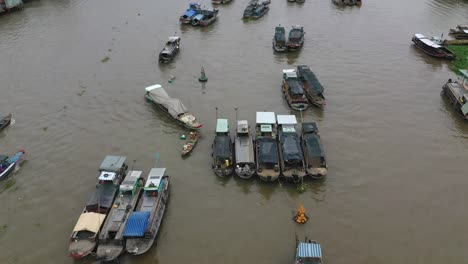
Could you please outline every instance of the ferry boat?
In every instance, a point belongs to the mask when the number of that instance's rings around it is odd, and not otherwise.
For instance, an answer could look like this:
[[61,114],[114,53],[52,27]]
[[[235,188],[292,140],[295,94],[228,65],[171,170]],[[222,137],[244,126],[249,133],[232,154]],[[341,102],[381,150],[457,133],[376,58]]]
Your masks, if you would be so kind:
[[141,193],[142,188],[144,184],[144,179],[141,177],[142,171],[129,171],[119,188],[119,194],[114,202],[111,210],[103,225],[102,229],[100,233],[96,255],[99,260],[104,261],[111,261],[117,258],[123,253],[125,245],[123,234],[129,216],[134,210]]
[[243,179],[248,179],[252,177],[255,173],[255,163],[254,154],[253,139],[250,133],[250,129],[247,120],[237,120],[237,131],[235,141],[235,160],[236,162],[235,171],[238,176]]
[[454,109],[466,120],[468,120],[468,70],[460,70],[462,77],[460,80],[456,81],[449,79],[446,84],[442,88],[442,93],[449,99],[452,104]]
[[127,222],[123,236],[126,238],[126,251],[133,255],[140,255],[148,251],[153,245],[159,231],[168,202],[169,196],[169,177],[166,173],[166,168],[152,168],[148,176],[142,195],[134,212],[131,213]]
[[98,183],[95,190],[85,206],[74,228],[70,238],[69,253],[72,258],[79,259],[89,255],[96,248],[98,240],[98,235],[101,229],[103,223],[112,206],[119,187],[128,167],[125,163],[127,157],[121,156],[110,156],[106,156],[99,168],[100,174],[98,178]]
[[278,151],[276,117],[274,112],[256,112],[256,125],[255,144],[256,164],[257,174],[261,180],[270,182],[278,179],[280,173],[279,156]]
[[229,130],[228,119],[217,119],[216,132],[214,141],[212,145],[212,154],[213,162],[212,167],[216,175],[222,177],[226,177],[232,174],[234,170],[233,155],[232,146],[233,148],[232,140],[230,136]]
[[295,126],[297,124],[296,115],[277,115],[278,131],[278,137],[280,146],[279,151],[281,163],[281,167],[282,175],[288,179],[291,179],[296,182],[298,181],[302,181],[304,177],[307,174],[305,170],[304,158],[301,147],[301,143],[300,138],[296,131]]

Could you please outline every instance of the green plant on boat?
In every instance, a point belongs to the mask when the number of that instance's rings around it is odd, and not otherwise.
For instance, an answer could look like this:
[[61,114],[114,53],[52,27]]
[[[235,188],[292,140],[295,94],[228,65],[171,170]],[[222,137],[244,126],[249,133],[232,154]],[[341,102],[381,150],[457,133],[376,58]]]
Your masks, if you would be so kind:
[[448,48],[450,50],[456,54],[456,58],[453,60],[453,64],[455,68],[456,71],[463,69],[468,69],[468,45],[449,45]]

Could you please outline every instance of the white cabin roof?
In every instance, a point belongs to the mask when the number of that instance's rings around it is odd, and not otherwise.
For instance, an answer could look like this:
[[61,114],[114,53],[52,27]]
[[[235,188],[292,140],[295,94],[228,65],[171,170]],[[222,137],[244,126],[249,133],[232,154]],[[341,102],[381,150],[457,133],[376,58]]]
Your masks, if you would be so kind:
[[116,173],[112,172],[102,171],[98,179],[100,180],[113,181],[115,179],[116,175]]
[[278,124],[284,125],[285,124],[290,124],[294,125],[297,124],[296,116],[294,115],[277,115],[277,120]]
[[283,69],[283,74],[284,74],[289,78],[297,78],[297,74],[295,69]]
[[248,125],[248,121],[246,120],[238,120],[237,123],[237,133],[248,133],[249,129]]
[[423,35],[419,33],[416,33],[414,36],[419,39],[425,44],[434,48],[440,48],[441,46],[435,43]]
[[417,33],[413,36],[417,37],[415,38],[424,39],[426,38],[423,34]]
[[129,171],[127,174],[127,175],[120,186],[120,190],[123,191],[131,191],[134,187],[135,186],[135,182],[139,179],[142,173],[142,171]]
[[168,40],[170,42],[174,42],[179,40],[181,38],[177,36],[171,36],[173,37],[169,37]]
[[155,89],[159,88],[163,88],[162,87],[160,84],[156,84],[145,88],[145,91],[148,92]]
[[295,128],[293,124],[285,124],[287,125],[283,125],[282,128],[282,132],[289,133],[294,133],[296,132]]
[[273,112],[256,112],[256,123],[259,124],[276,124],[276,120],[275,113]]
[[149,189],[153,189],[157,190],[164,175],[166,169],[164,168],[152,168],[150,172],[149,173],[147,181],[145,185],[145,189],[147,190]]

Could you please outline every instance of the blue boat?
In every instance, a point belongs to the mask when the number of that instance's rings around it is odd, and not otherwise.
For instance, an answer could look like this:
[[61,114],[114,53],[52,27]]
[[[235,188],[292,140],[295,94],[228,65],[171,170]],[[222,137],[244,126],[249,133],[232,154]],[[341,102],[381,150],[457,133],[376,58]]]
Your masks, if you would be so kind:
[[297,245],[295,259],[294,264],[322,264],[322,255],[321,248],[320,244],[315,241],[309,240],[306,242],[299,242]]
[[7,177],[15,168],[17,163],[19,162],[21,157],[25,154],[25,150],[19,150],[14,156],[10,157],[9,157],[5,155],[0,155],[0,180]]
[[180,17],[179,21],[184,24],[190,24],[193,18],[197,15],[201,13],[201,8],[200,4],[196,3],[190,3],[189,5],[189,9],[187,9],[185,13]]

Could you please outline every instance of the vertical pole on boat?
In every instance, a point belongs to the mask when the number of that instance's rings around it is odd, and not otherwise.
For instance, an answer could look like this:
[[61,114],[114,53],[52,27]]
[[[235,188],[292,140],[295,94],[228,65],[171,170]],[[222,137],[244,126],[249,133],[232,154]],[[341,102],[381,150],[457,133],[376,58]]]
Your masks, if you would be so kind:
[[160,158],[160,154],[158,151],[155,155],[156,161],[155,167],[157,168],[159,164]]
[[134,166],[136,162],[136,160],[133,160],[132,164],[131,171],[133,171]]
[[236,107],[237,108],[233,108],[235,109],[236,117],[236,123],[238,120],[238,108]]
[[218,118],[218,107],[215,107],[215,112],[216,110],[215,114],[216,112],[216,121]]
[[302,118],[302,109],[300,109],[300,118],[301,126],[303,121]]

